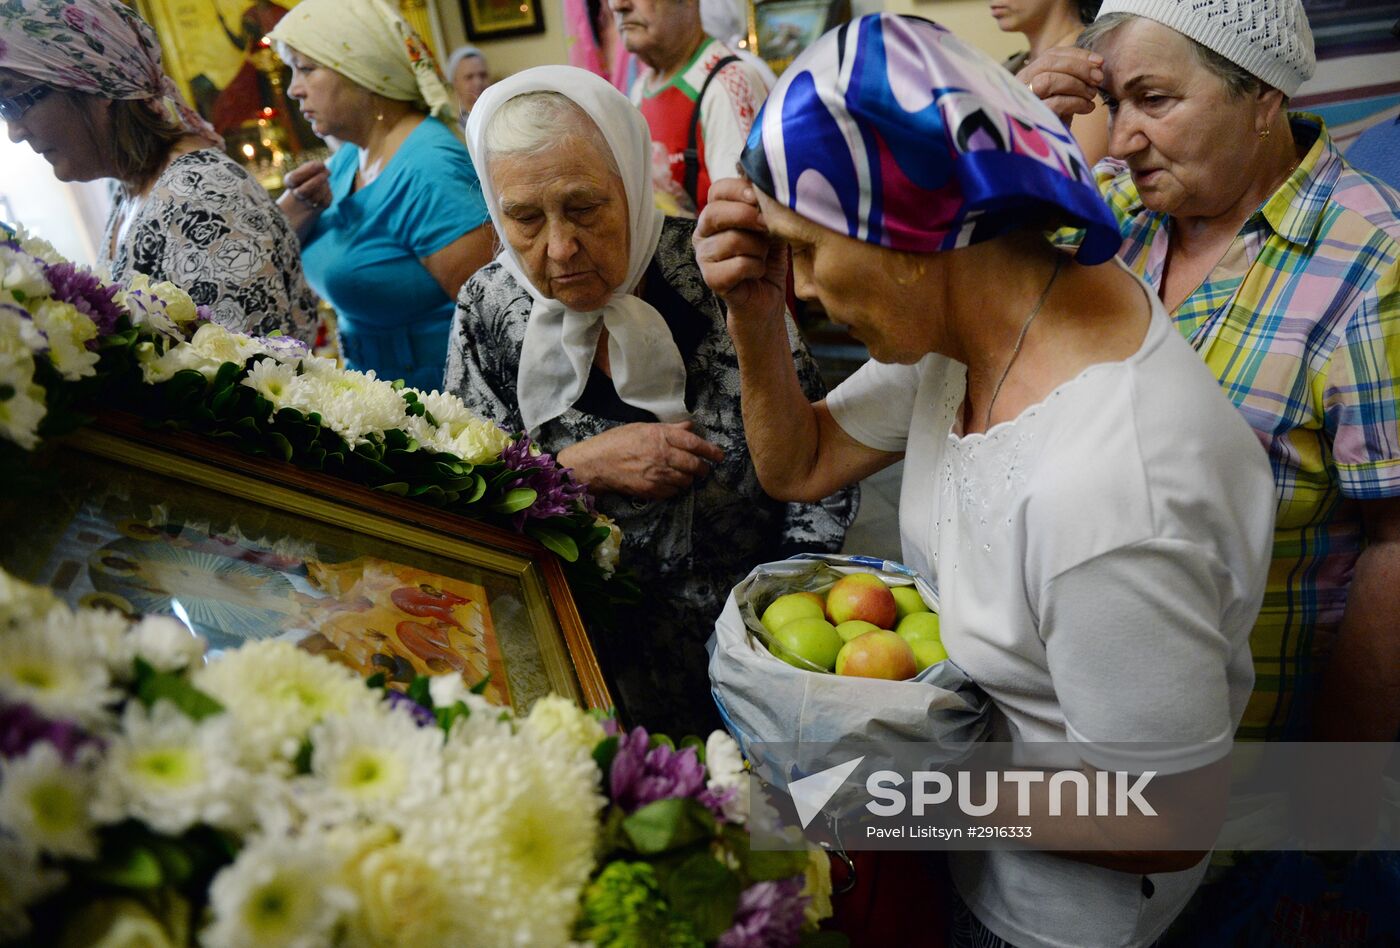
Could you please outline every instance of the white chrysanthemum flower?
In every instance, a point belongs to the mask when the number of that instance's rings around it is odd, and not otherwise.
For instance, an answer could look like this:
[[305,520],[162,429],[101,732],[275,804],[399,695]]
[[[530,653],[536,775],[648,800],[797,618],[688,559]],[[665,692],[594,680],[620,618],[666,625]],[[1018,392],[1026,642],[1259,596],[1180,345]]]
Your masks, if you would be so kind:
[[14,839],[0,833],[0,944],[17,941],[29,933],[31,924],[25,908],[60,888],[66,880],[62,872],[44,867],[39,862],[37,852]]
[[31,355],[47,349],[47,341],[26,310],[12,304],[0,304],[0,357]]
[[14,302],[23,304],[52,295],[52,287],[45,275],[41,262],[26,252],[0,245],[0,302]]
[[323,423],[353,446],[365,441],[367,435],[405,427],[407,418],[404,400],[390,383],[377,379],[373,371],[363,373],[352,370],[341,370],[335,373],[307,373],[294,393],[295,399],[292,406],[304,412],[319,412]]
[[160,281],[149,285],[149,291],[164,304],[165,315],[175,323],[182,326],[194,322],[198,317],[198,308],[190,295],[181,287],[170,281]]
[[209,888],[213,922],[200,933],[200,942],[207,948],[317,948],[334,944],[339,922],[356,907],[353,895],[337,881],[341,868],[327,843],[319,834],[311,833],[288,838],[267,837],[253,840],[240,852],[235,862],[218,873]]
[[209,662],[194,675],[193,684],[222,703],[237,723],[238,742],[244,760],[251,764],[287,763],[294,758],[312,726],[327,717],[379,702],[379,695],[371,690],[349,669],[279,640],[250,643]]
[[429,677],[429,689],[434,707],[438,709],[450,708],[461,702],[466,706],[469,713],[465,719],[459,718],[453,725],[450,740],[457,743],[469,742],[484,736],[514,734],[513,716],[509,709],[494,705],[482,696],[471,692],[459,674],[446,674]]
[[233,363],[241,367],[254,355],[261,351],[259,344],[251,337],[238,333],[231,332],[217,323],[206,323],[196,331],[189,344],[196,352],[205,357],[223,363]]
[[33,307],[33,323],[45,334],[49,359],[64,378],[70,381],[95,375],[99,354],[88,349],[87,343],[98,336],[96,323],[71,304],[54,300],[46,300]]
[[602,541],[593,551],[593,560],[603,573],[605,578],[610,578],[615,572],[618,565],[623,537],[621,529],[613,519],[600,513],[595,517],[595,525],[608,527],[610,535]]
[[180,343],[170,347],[162,354],[158,354],[155,345],[149,342],[137,343],[136,352],[145,384],[156,384],[167,381],[180,371],[188,369],[200,372],[206,379],[213,379],[222,364],[222,360],[204,355],[187,343]]
[[345,878],[358,903],[357,911],[348,919],[344,935],[347,948],[459,948],[472,942],[473,920],[464,913],[448,880],[435,870],[425,854],[398,842],[390,842],[364,851],[346,863]]
[[228,714],[219,714],[197,722],[163,699],[149,709],[137,702],[129,702],[123,715],[121,731],[110,740],[102,777],[102,791],[97,806],[99,819],[114,823],[130,816],[165,834],[177,835],[200,823],[234,831],[249,825],[248,802],[250,798],[246,774],[227,753],[233,740],[234,722]]
[[46,240],[31,233],[21,224],[17,228],[13,239],[19,246],[22,251],[38,259],[44,263],[52,265],[66,262],[66,258],[62,256],[52,244]]
[[113,688],[105,657],[89,637],[73,633],[74,616],[66,607],[59,606],[51,609],[43,619],[0,636],[0,694],[12,701],[28,703],[46,717],[73,720],[90,727],[103,724],[109,718],[107,707],[119,697]]
[[714,791],[732,790],[722,806],[723,815],[728,822],[743,824],[748,821],[750,792],[745,780],[746,773],[741,751],[732,737],[726,731],[716,730],[710,734],[706,742],[707,789]]
[[100,607],[79,609],[69,614],[65,604],[64,613],[69,624],[68,635],[85,639],[91,650],[92,654],[107,665],[116,681],[129,681],[134,675],[133,652],[126,633],[131,624],[125,615],[114,610]]
[[33,450],[38,444],[38,428],[46,414],[46,394],[43,388],[33,382],[35,365],[32,354],[25,351],[18,353],[0,353],[0,435],[27,450]]
[[470,742],[448,741],[447,758],[448,791],[437,808],[405,826],[403,842],[410,850],[423,852],[456,890],[463,913],[473,920],[472,931],[465,933],[461,944],[483,946],[560,945],[567,943],[581,892],[593,868],[598,815],[605,802],[597,790],[597,767],[592,761],[550,743],[540,744],[522,734],[484,737]]
[[261,359],[240,383],[253,389],[273,404],[274,411],[288,405],[294,397],[299,377],[294,364],[284,364],[273,359]]
[[414,427],[413,433],[420,441],[437,451],[453,454],[472,464],[486,463],[497,458],[510,442],[510,436],[497,425],[476,415],[456,395],[434,391],[427,393],[414,389],[418,399],[427,409],[437,423],[436,428],[424,419],[415,419],[424,423]]
[[523,731],[538,741],[554,740],[586,757],[591,758],[592,752],[606,735],[600,723],[570,700],[555,694],[550,694],[537,699],[523,723]]
[[13,627],[38,620],[47,615],[60,602],[49,588],[25,583],[0,568],[0,633]]
[[358,816],[398,824],[399,817],[418,808],[433,809],[442,791],[442,730],[436,726],[422,727],[406,712],[383,703],[375,708],[361,708],[325,719],[311,729],[311,775],[302,781],[301,801],[309,817],[333,823]]
[[181,622],[171,617],[151,615],[145,617],[128,631],[125,638],[126,666],[130,666],[135,658],[139,657],[158,671],[173,672],[197,668],[203,663],[206,646],[205,640]]
[[95,823],[89,804],[96,786],[94,774],[95,755],[89,751],[79,751],[73,763],[67,763],[54,745],[39,741],[22,756],[6,761],[0,788],[0,824],[38,851],[59,857],[94,859],[98,852]]

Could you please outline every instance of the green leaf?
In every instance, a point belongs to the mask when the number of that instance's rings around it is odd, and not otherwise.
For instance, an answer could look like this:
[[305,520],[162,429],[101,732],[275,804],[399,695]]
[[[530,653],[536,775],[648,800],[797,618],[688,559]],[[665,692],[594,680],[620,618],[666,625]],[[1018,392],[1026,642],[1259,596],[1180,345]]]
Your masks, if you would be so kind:
[[245,370],[243,365],[230,362],[224,362],[218,369],[212,384],[215,390],[233,386],[238,376]]
[[151,707],[159,700],[166,700],[172,703],[190,718],[197,721],[222,712],[224,708],[217,700],[198,689],[178,675],[159,671],[138,657],[135,661],[136,695],[147,708]]
[[490,509],[497,513],[512,514],[528,508],[534,504],[538,496],[536,489],[525,487],[516,487],[507,492],[502,499],[492,504]]
[[490,684],[492,676],[489,671],[480,681],[470,687],[469,690],[471,693],[479,696],[484,694]]
[[610,769],[618,749],[620,739],[616,736],[610,736],[605,738],[596,745],[592,753],[594,759],[605,778],[610,774]]
[[473,473],[471,487],[463,488],[459,502],[463,504],[470,504],[475,503],[483,497],[487,488],[487,481],[481,475]]
[[399,481],[378,485],[374,489],[388,493],[397,496],[408,496],[410,486],[407,482]]
[[279,432],[270,432],[267,437],[268,442],[272,445],[275,455],[280,456],[283,461],[290,462],[294,455],[293,447],[289,439]]
[[731,926],[738,904],[742,883],[738,876],[707,853],[696,853],[680,864],[675,871],[663,876],[661,888],[673,910],[685,917],[691,924],[699,938],[707,942],[716,939]]
[[387,675],[383,672],[377,672],[367,678],[365,684],[372,689],[384,689],[387,682]]
[[417,675],[413,680],[406,692],[407,697],[422,706],[429,708],[433,707],[430,690],[428,676]]
[[313,746],[310,740],[303,740],[293,761],[295,774],[303,775],[311,773],[311,768],[313,752]]
[[151,889],[159,887],[164,882],[164,874],[159,859],[150,849],[143,846],[123,846],[114,851],[105,852],[99,862],[90,868],[85,867],[84,874],[89,878],[102,884],[131,889]]
[[753,881],[773,881],[787,878],[803,873],[809,863],[809,855],[805,850],[789,851],[774,851],[749,849],[745,862],[745,871]]
[[302,423],[306,420],[304,415],[295,408],[285,407],[276,412],[275,420],[281,423],[290,424],[298,424]]
[[182,884],[190,879],[195,869],[195,858],[186,848],[177,841],[158,837],[151,840],[149,844],[160,865],[165,879],[176,885]]
[[577,544],[573,538],[559,530],[537,524],[527,525],[526,531],[548,549],[555,553],[568,562],[573,562],[578,559],[579,551]]
[[446,495],[443,489],[437,485],[430,484],[416,487],[411,490],[408,495],[428,503],[440,505],[445,501]]
[[688,735],[681,740],[679,746],[681,750],[688,748],[695,748],[697,758],[703,765],[706,759],[705,750],[705,742],[699,737],[695,735]]
[[655,855],[713,837],[716,827],[714,817],[703,805],[689,798],[672,798],[654,802],[635,811],[623,822],[623,829],[636,851],[644,855]]

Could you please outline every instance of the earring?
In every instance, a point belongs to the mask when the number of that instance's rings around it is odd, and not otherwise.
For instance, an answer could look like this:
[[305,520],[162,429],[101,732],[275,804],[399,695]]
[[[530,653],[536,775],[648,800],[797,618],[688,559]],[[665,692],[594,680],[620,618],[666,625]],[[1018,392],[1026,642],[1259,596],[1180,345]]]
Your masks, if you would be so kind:
[[1258,132],[1258,137],[1262,140],[1268,138],[1271,132],[1270,128],[1264,128]]
[[383,122],[385,117],[382,109],[377,112],[376,117],[376,122]]

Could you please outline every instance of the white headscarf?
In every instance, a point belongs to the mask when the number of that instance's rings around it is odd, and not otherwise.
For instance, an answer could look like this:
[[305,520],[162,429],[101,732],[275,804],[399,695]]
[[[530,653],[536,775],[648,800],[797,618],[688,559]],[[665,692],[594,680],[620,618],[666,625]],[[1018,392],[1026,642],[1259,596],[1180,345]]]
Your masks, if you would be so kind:
[[[654,204],[650,166],[651,138],[645,119],[626,97],[605,80],[585,70],[567,66],[540,66],[519,73],[486,89],[471,112],[467,128],[467,141],[497,233],[502,235],[503,249],[496,259],[534,298],[522,346],[517,393],[525,428],[531,432],[569,409],[584,392],[602,326],[609,330],[608,353],[614,386],[622,401],[651,413],[665,423],[690,418],[684,403],[686,372],[684,363],[665,320],[650,304],[628,292],[639,283],[656,250],[664,217]],[[620,170],[628,205],[630,242],[626,278],[601,310],[582,314],[545,295],[531,281],[521,260],[509,244],[485,146],[485,132],[497,110],[507,101],[522,94],[545,91],[560,93],[579,107],[600,128]]]

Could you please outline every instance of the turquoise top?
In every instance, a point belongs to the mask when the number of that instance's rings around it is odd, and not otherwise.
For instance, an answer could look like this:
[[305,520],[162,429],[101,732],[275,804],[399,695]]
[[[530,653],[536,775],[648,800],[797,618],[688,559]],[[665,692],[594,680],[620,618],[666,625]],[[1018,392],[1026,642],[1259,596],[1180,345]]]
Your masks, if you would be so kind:
[[[303,248],[302,259],[308,282],[337,311],[342,334],[353,334],[358,328],[371,332],[441,321],[445,337],[456,305],[420,261],[484,224],[489,216],[479,181],[465,145],[440,121],[428,117],[413,130],[374,181],[352,193],[361,149],[345,143],[328,162],[333,203],[319,218]],[[381,371],[373,363],[354,367]]]

